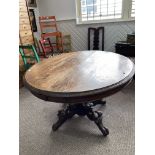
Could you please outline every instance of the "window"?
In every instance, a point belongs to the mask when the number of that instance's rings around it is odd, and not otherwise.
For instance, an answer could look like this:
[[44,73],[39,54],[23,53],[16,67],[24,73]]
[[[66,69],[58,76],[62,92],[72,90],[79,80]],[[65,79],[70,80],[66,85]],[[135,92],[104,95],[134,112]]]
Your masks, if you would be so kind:
[[76,0],[77,23],[86,23],[97,22],[110,21],[127,20],[134,19],[135,15],[135,0]]

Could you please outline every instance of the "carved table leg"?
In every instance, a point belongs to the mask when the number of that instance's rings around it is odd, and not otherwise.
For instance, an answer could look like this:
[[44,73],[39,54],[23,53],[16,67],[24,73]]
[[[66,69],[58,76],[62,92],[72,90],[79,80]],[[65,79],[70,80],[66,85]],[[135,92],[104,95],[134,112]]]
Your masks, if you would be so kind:
[[66,108],[66,109],[58,111],[58,120],[54,125],[53,123],[52,130],[55,131],[64,123],[64,122],[73,117],[75,113],[74,114],[72,110],[71,112],[69,107]]
[[94,101],[96,102],[90,103],[78,104],[68,105],[65,109],[58,112],[58,120],[52,127],[53,131],[55,131],[67,120],[71,118],[76,114],[80,116],[84,116],[87,115],[87,116],[90,120],[95,122],[95,123],[98,127],[104,136],[107,136],[109,133],[108,129],[103,126],[102,121],[102,113],[97,111],[93,111],[93,109],[94,103],[97,104],[104,103],[105,105],[105,102],[103,101]]
[[109,130],[103,126],[102,119],[102,113],[97,111],[93,111],[92,108],[89,113],[88,112],[87,116],[90,120],[95,122],[95,123],[98,127],[101,132],[102,132],[103,136],[107,136],[109,134]]
[[98,104],[102,105],[105,105],[106,103],[106,101],[98,100],[94,101],[93,102],[93,106],[100,105]]

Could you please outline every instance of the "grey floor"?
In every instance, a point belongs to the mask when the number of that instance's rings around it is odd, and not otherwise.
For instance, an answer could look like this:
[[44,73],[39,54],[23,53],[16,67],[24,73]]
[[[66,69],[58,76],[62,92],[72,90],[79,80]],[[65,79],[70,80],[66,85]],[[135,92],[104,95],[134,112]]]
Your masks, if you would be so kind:
[[20,136],[20,155],[134,155],[134,116],[135,89],[134,82],[128,86],[121,91],[114,95],[110,97],[106,98],[107,104],[106,106],[99,106],[96,108],[103,112],[103,124],[109,129],[110,133],[106,138],[103,137],[98,129],[93,122],[89,121],[86,117],[83,118],[79,117],[75,117],[64,124],[58,131],[53,133],[51,130],[52,124],[56,121],[57,117],[56,115],[58,110],[62,108],[62,104],[58,104],[49,102],[42,101],[34,96],[25,88],[20,89]]

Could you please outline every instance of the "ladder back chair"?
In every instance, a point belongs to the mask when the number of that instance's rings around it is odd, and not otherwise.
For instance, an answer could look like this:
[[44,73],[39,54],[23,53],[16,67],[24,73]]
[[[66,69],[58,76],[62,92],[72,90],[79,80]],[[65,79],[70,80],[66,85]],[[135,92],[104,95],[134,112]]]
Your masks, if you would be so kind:
[[[39,17],[39,21],[41,32],[41,37],[43,40],[49,38],[51,39],[51,45],[52,43],[53,49],[53,50],[56,49],[58,53],[59,52],[62,53],[64,51],[63,46],[63,44],[62,33],[58,31],[56,20],[55,16],[41,16]],[[54,44],[56,45],[53,46],[53,44]],[[54,43],[53,41],[54,39]]]
[[[53,53],[62,53],[64,51],[63,46],[62,33],[60,32],[51,32],[53,33],[48,33],[42,34],[42,35],[44,39],[42,40],[46,40],[49,39],[50,36],[51,40],[54,39],[58,38],[55,44],[53,41],[52,43],[50,42],[53,49]],[[55,48],[56,50],[57,51],[54,50]]]
[[[19,51],[21,55],[24,65],[24,66],[26,70],[30,68],[33,64],[40,62],[40,59],[38,55],[34,46],[32,45],[20,45],[19,47]],[[30,52],[31,50],[31,54]]]
[[50,53],[53,57],[53,47],[51,42],[49,38],[46,39],[43,39],[39,40],[40,45],[42,49],[42,51],[44,55],[45,58],[47,58]]

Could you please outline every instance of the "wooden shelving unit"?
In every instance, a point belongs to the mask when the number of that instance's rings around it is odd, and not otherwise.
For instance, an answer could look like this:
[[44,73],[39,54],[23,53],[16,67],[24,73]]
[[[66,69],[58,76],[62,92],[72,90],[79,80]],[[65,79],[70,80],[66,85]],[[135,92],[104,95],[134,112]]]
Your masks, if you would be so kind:
[[[19,0],[19,44],[21,45],[34,44],[34,39],[31,25],[29,16],[27,4],[26,0]],[[21,87],[23,86],[22,82],[22,78],[24,73],[24,68],[22,59],[19,53],[19,81],[20,79],[19,84],[20,88]],[[30,51],[26,51],[26,53],[30,55],[31,53]]]

